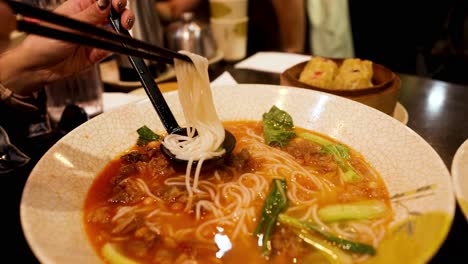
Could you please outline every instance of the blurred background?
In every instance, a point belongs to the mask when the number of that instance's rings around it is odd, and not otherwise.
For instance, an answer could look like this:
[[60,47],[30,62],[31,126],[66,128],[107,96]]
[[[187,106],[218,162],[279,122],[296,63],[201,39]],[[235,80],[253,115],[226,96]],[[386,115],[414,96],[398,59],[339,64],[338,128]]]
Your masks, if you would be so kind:
[[[182,28],[184,13],[190,13],[194,22],[202,28],[211,28],[213,2],[231,2],[239,1],[247,3],[246,18],[248,16],[246,58],[260,51],[276,51],[337,57],[356,57],[370,60],[388,67],[395,72],[411,74],[462,84],[468,84],[468,9],[468,0],[445,0],[427,1],[419,0],[405,1],[401,0],[387,1],[357,0],[181,0],[128,0],[128,8],[133,9],[140,24],[136,23],[134,31],[146,27],[145,32],[135,37],[171,48],[170,39],[170,31],[175,32],[174,27]],[[60,0],[22,0],[37,5],[54,5]],[[322,49],[328,45],[335,49],[331,52]],[[166,69],[156,69],[162,72]],[[342,51],[346,45],[346,52]]]
[[[385,65],[394,71],[468,85],[468,14],[468,1],[464,0],[425,1],[419,0],[408,1],[398,0],[393,1],[343,0],[332,1],[322,0],[249,0],[248,7],[247,57],[259,51],[281,51],[321,55],[319,50],[315,50],[312,44],[313,32],[318,32],[320,28],[313,28],[317,24],[311,14],[318,14],[322,20],[331,19],[333,12],[347,15],[348,21],[339,20],[326,34],[334,34],[341,23],[348,23],[355,57],[366,59]],[[166,27],[172,22],[180,18],[183,12],[190,11],[194,13],[196,18],[209,24],[210,10],[210,0],[155,0],[156,11],[161,14],[162,25]]]

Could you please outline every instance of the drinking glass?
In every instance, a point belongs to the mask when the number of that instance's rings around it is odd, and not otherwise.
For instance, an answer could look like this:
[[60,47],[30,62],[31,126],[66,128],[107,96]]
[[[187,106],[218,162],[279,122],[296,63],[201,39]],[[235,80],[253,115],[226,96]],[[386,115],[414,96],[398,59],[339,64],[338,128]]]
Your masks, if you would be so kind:
[[[63,111],[68,104],[73,104],[83,108],[87,114],[89,118],[91,118],[103,112],[103,101],[102,103],[103,86],[98,65],[95,65],[87,70],[71,77],[46,85],[45,90],[47,98],[47,110],[52,121],[57,123],[61,118]],[[52,10],[67,0],[23,0],[24,2],[28,2],[34,6],[49,10]]]
[[98,65],[94,65],[93,67],[77,75],[45,86],[45,90],[47,98],[47,109],[52,121],[57,122],[59,121],[66,106],[72,104],[82,107],[90,118],[91,118],[103,112],[103,101],[102,103],[103,86]]

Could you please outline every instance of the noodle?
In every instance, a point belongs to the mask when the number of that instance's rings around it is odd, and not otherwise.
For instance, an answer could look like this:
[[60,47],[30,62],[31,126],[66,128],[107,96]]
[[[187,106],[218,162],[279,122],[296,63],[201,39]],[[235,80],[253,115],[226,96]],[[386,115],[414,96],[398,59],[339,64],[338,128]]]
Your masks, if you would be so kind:
[[[193,194],[192,188],[196,190],[198,185],[199,176],[204,160],[223,155],[225,150],[219,150],[224,140],[225,132],[222,124],[216,113],[210,89],[208,74],[208,59],[189,52],[181,51],[180,53],[187,55],[193,63],[175,59],[175,70],[178,82],[179,98],[187,124],[187,136],[173,134],[165,136],[163,144],[176,158],[188,161],[186,172],[186,185],[191,201]],[[193,186],[190,186],[190,177],[193,161],[198,160],[194,175]],[[187,209],[191,207],[191,203],[187,203]]]
[[[244,159],[243,163],[235,165],[230,163],[230,158],[224,165],[205,170],[198,179],[189,175],[174,171],[169,175],[163,176],[152,174],[149,168],[120,181],[131,190],[144,195],[128,203],[113,204],[108,202],[109,197],[98,198],[92,207],[96,211],[102,206],[111,208],[109,227],[104,230],[96,228],[98,248],[102,247],[102,237],[109,237],[108,241],[117,243],[127,250],[134,247],[134,241],[148,246],[148,252],[143,259],[138,259],[140,247],[134,255],[128,255],[145,263],[157,262],[182,263],[177,257],[166,257],[156,260],[159,250],[178,256],[185,261],[196,261],[200,263],[238,263],[243,260],[234,256],[240,255],[249,256],[247,263],[292,263],[286,260],[277,262],[268,260],[261,256],[257,237],[253,235],[255,227],[260,220],[262,207],[269,194],[272,180],[278,178],[285,179],[287,183],[286,195],[288,199],[288,208],[283,214],[312,224],[321,230],[342,238],[378,247],[379,243],[383,240],[392,217],[391,213],[380,218],[330,222],[320,218],[319,211],[326,205],[368,199],[368,185],[361,183],[354,186],[341,180],[339,172],[332,170],[321,171],[320,165],[305,165],[293,155],[280,148],[271,147],[265,144],[258,123],[246,121],[237,121],[226,124],[227,129],[235,135],[237,142],[232,159]],[[294,247],[290,250],[291,243],[301,243],[297,238],[291,242],[291,232],[286,229],[273,234],[280,237],[278,244],[271,243],[276,255],[287,254],[280,250],[295,252]],[[373,169],[365,173],[365,163],[361,163],[368,184],[382,188],[381,194],[376,199],[388,202],[388,194],[378,174]],[[225,236],[234,247],[220,259],[213,258],[221,248],[215,242],[215,236]],[[368,255],[349,253],[355,263],[369,259]],[[297,255],[298,259],[305,258],[303,253]],[[146,238],[158,237],[146,243]],[[285,228],[282,222],[276,228]],[[334,159],[324,158],[328,163]],[[135,238],[138,233],[146,234]],[[143,161],[137,166],[145,166]],[[143,147],[138,150],[149,151]],[[241,155],[245,151],[249,154]]]

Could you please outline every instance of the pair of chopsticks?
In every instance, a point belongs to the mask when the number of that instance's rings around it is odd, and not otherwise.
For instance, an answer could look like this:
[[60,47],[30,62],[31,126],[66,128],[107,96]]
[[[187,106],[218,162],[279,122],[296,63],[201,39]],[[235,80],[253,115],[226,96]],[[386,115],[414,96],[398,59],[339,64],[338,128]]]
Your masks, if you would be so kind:
[[[5,0],[4,2],[9,5],[13,12],[17,14],[17,30],[28,33],[91,47],[107,50],[113,52],[168,64],[174,64],[174,59],[180,59],[191,63],[191,59],[185,55],[165,48],[156,46],[133,38],[127,35],[120,34],[97,27],[91,24],[79,21],[48,11],[23,3],[12,0]],[[61,30],[25,20],[24,17],[36,19],[69,30]]]

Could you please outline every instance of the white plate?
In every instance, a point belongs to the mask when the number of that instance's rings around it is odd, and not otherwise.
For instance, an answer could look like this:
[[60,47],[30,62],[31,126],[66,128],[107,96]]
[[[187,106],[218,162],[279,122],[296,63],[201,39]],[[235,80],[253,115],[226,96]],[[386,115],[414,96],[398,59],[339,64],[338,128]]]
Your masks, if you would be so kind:
[[467,138],[457,150],[454,156],[452,163],[451,170],[454,187],[455,194],[459,205],[466,219],[468,220],[468,140]]
[[[439,156],[429,144],[416,133],[398,121],[379,111],[347,99],[310,90],[270,85],[238,85],[213,88],[213,96],[218,114],[222,120],[260,120],[263,113],[275,105],[289,112],[294,119],[295,125],[326,134],[356,149],[380,172],[391,196],[397,195],[392,204],[395,214],[388,236],[383,240],[374,259],[377,263],[425,263],[434,255],[445,239],[454,217],[455,201],[449,171]],[[22,227],[29,245],[41,263],[97,263],[101,262],[89,243],[84,230],[82,210],[86,193],[96,176],[110,160],[135,143],[137,138],[136,130],[144,124],[157,131],[164,130],[148,98],[113,109],[90,120],[68,134],[56,143],[43,157],[32,171],[24,188],[20,211]],[[181,126],[185,125],[176,92],[170,92],[163,94]]]
[[[100,66],[101,78],[104,84],[108,85],[119,91],[126,92],[131,91],[142,86],[140,81],[121,81],[120,79],[118,67],[116,60],[110,60],[99,64]],[[173,67],[168,65],[167,70],[158,77],[154,79],[157,84],[158,83],[166,81],[176,76]],[[222,51],[218,50],[214,57],[209,60],[209,64],[213,64],[218,62],[222,60],[224,56]]]

